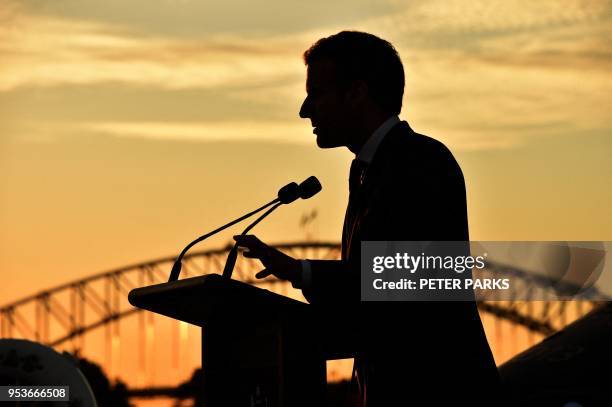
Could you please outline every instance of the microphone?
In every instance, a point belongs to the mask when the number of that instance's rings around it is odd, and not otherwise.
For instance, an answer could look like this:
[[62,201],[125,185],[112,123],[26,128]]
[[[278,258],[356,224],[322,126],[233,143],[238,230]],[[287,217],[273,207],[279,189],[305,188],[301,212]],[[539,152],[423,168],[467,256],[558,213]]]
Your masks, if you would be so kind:
[[179,255],[175,261],[171,270],[170,276],[168,282],[175,281],[178,279],[182,266],[182,260],[187,251],[196,244],[235,224],[240,222],[273,205],[287,204],[294,201],[301,196],[301,189],[294,181],[278,189],[277,198],[271,201],[257,209],[246,214],[206,234],[199,237],[186,246]]
[[294,201],[301,196],[301,183],[299,187],[298,184],[294,182],[292,182],[282,187],[278,192],[278,201],[283,204],[288,204]]
[[322,190],[322,187],[318,179],[314,176],[310,176],[305,180],[298,186],[299,190],[299,194],[300,198],[304,199],[308,199],[310,198]]
[[[322,190],[322,186],[316,177],[311,176],[298,185],[294,183],[290,184],[280,189],[282,190],[286,188],[289,192],[285,192],[287,197],[286,202],[281,201],[268,210],[250,225],[242,232],[241,236],[245,236],[250,230],[282,204],[287,204],[295,201],[298,197],[302,199],[308,199],[315,195]],[[225,278],[231,278],[239,250],[236,242],[228,254],[222,275]],[[279,197],[281,193],[279,190]]]

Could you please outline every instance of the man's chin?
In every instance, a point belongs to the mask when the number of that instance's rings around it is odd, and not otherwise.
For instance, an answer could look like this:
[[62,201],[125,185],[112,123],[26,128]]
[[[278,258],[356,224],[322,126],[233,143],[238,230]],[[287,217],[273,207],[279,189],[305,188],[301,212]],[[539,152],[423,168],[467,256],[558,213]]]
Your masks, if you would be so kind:
[[342,146],[343,145],[336,140],[330,140],[330,138],[317,134],[316,140],[317,144],[318,147],[324,149],[334,148]]

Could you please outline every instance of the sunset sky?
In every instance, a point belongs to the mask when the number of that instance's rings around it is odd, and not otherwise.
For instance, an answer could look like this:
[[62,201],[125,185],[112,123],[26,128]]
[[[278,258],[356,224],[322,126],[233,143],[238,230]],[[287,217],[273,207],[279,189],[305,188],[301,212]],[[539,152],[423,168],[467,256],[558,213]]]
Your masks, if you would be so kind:
[[[98,0],[0,0],[0,271],[0,305],[64,282],[123,265],[174,254],[195,237],[270,200],[284,183],[316,175],[323,184],[323,192],[309,201],[282,208],[255,231],[268,242],[303,240],[306,232],[299,225],[300,217],[316,208],[315,239],[338,241],[347,197],[346,182],[351,155],[347,150],[317,150],[309,122],[298,118],[298,109],[305,95],[302,51],[319,38],[347,28],[372,32],[394,43],[407,71],[403,118],[417,131],[439,139],[451,148],[463,169],[467,185],[471,236],[473,240],[612,240],[612,165],[609,157],[612,150],[612,77],[612,1],[552,0],[410,0],[292,1]],[[225,244],[238,227],[201,246],[213,248]]]

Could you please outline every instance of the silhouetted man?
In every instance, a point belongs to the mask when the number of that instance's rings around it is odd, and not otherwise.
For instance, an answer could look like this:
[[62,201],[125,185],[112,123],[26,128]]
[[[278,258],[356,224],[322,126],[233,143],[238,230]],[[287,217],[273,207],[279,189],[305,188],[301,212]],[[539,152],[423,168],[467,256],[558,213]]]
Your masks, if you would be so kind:
[[474,302],[360,302],[360,241],[469,241],[465,189],[462,172],[449,150],[438,141],[414,132],[406,122],[399,119],[404,87],[404,74],[401,60],[391,44],[371,34],[345,31],[320,40],[303,54],[307,69],[306,96],[299,116],[310,119],[320,148],[346,147],[357,156],[352,163],[349,178],[350,196],[343,227],[341,260],[296,260],[270,247],[251,235],[237,242],[249,250],[244,256],[260,259],[266,268],[256,275],[259,279],[271,275],[287,280],[302,291],[311,304],[325,310],[325,315],[354,342],[356,379],[361,403],[367,407],[421,405],[497,405],[500,400],[492,400],[498,389],[500,379]]

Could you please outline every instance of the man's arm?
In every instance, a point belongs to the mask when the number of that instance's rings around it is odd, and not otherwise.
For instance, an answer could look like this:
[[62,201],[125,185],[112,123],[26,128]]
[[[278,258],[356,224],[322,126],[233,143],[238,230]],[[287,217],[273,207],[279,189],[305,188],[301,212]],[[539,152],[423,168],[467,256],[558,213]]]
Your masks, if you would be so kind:
[[[290,281],[295,288],[301,288],[306,299],[312,303],[322,303],[330,301],[334,302],[344,300],[349,293],[359,295],[359,274],[349,268],[345,261],[337,260],[307,260],[307,266],[308,270],[304,270],[304,261],[297,260],[262,242],[255,235],[233,236],[239,247],[248,249],[244,253],[244,257],[260,259],[265,268],[256,274],[256,278],[260,279],[273,275],[280,279]],[[304,277],[304,273],[309,273],[308,277]]]
[[359,277],[358,270],[352,270],[347,262],[342,260],[307,260],[309,268],[305,273],[310,273],[307,284],[302,277],[302,284],[301,288],[305,298],[311,303],[324,303],[345,302],[359,295]]

